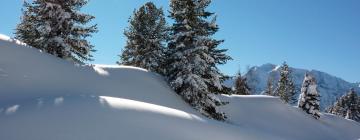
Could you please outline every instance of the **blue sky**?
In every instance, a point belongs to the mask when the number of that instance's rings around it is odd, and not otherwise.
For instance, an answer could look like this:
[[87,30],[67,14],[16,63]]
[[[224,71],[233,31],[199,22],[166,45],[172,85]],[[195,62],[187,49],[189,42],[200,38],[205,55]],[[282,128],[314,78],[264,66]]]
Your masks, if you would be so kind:
[[[308,69],[315,69],[326,72],[352,82],[360,81],[360,0],[214,0],[209,10],[217,13],[220,30],[214,37],[226,40],[220,47],[229,49],[228,53],[234,59],[227,64],[219,67],[224,73],[232,75],[238,71],[239,67],[245,72],[247,66],[260,65],[266,63],[280,64],[284,61],[288,61],[291,66]],[[90,62],[96,64],[114,64],[118,59],[118,55],[125,44],[125,39],[122,31],[128,26],[127,22],[134,9],[145,3],[148,0],[91,0],[89,4],[84,7],[83,11],[97,17],[93,22],[98,24],[99,32],[95,34],[89,39],[96,47],[97,51],[94,55],[95,61]],[[2,0],[0,7],[0,33],[12,36],[16,25],[19,21],[21,13],[22,0]],[[166,10],[168,10],[169,0],[153,0],[158,6],[162,6]]]

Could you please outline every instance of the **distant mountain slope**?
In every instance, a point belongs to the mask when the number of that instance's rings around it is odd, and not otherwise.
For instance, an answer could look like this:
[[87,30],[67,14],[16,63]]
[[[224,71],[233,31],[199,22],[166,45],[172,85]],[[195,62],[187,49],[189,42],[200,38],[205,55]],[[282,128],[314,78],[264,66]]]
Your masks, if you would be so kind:
[[[305,73],[308,72],[313,75],[314,75],[318,83],[318,89],[320,93],[321,97],[321,109],[323,110],[330,105],[333,104],[336,99],[337,98],[348,92],[350,88],[356,88],[357,93],[360,93],[359,84],[351,83],[346,81],[342,79],[320,71],[314,70],[308,70],[296,68],[291,68],[292,72],[292,77],[293,77],[297,92],[297,97],[300,92],[301,84],[302,84]],[[250,88],[251,86],[253,94],[261,94],[265,90],[268,78],[271,73],[274,77],[274,85],[275,87],[279,78],[279,66],[272,64],[265,64],[261,66],[256,66],[251,68],[246,75]],[[227,85],[232,85],[233,80],[227,81]]]

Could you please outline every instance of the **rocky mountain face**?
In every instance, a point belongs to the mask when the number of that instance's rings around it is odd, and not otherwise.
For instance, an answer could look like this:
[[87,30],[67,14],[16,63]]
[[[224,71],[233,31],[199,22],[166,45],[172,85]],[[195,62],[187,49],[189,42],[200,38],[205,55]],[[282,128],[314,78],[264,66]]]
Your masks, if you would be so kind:
[[[350,88],[355,88],[355,89],[359,95],[360,91],[359,83],[351,83],[344,80],[335,76],[333,76],[324,72],[319,71],[315,70],[308,70],[296,68],[290,68],[292,72],[292,77],[294,81],[296,87],[297,97],[300,93],[300,89],[306,72],[310,73],[312,75],[316,78],[318,86],[318,90],[321,96],[320,103],[321,110],[323,110],[334,103],[338,97],[342,96],[348,92]],[[274,80],[273,81],[274,86],[276,89],[277,82],[280,76],[279,70],[279,66],[272,64],[265,64],[261,66],[256,66],[249,69],[245,76],[247,77],[248,83],[252,90],[252,94],[263,94],[266,87],[269,76],[272,76]],[[231,80],[226,81],[226,85],[232,86],[234,79],[229,79]]]

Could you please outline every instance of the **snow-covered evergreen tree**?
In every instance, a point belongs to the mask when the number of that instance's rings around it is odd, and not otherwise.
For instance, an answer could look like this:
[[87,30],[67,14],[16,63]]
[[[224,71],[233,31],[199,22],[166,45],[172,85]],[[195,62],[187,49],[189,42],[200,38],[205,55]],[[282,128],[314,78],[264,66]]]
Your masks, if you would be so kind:
[[93,33],[97,31],[96,25],[86,27],[86,24],[91,21],[94,17],[86,14],[80,13],[80,8],[87,4],[88,0],[35,0],[31,3],[24,2],[25,11],[24,9],[21,22],[16,29],[16,39],[17,39],[33,47],[54,55],[58,57],[76,62],[82,62],[90,60],[92,56],[90,53],[94,51],[93,46],[85,39]]
[[360,97],[356,94],[354,89],[351,89],[348,93],[339,98],[334,104],[334,105],[328,108],[326,112],[331,113],[345,118],[355,120],[355,121],[360,122]]
[[205,10],[211,2],[211,0],[171,0],[170,5],[170,17],[175,21],[171,28],[170,41],[168,45],[167,60],[167,77],[172,88],[190,104],[206,116],[219,120],[224,120],[227,116],[216,108],[223,103],[213,95],[224,92],[225,87],[222,83],[225,77],[216,66],[219,64],[224,64],[231,58],[225,54],[226,50],[218,48],[218,45],[224,41],[222,40],[217,40],[210,37],[218,31],[218,26],[214,17],[211,21],[207,20],[214,14]]
[[148,2],[135,11],[132,17],[129,21],[130,24],[128,28],[124,33],[127,38],[127,44],[125,48],[120,56],[120,60],[118,64],[135,66],[147,69],[151,71],[157,72],[162,74],[164,72],[163,67],[164,58],[165,52],[164,44],[168,36],[165,18],[163,12],[162,8],[157,8],[153,2]]
[[306,74],[302,85],[301,92],[298,103],[298,107],[305,111],[306,113],[311,114],[314,118],[319,119],[320,117],[320,100],[319,98],[320,96],[317,90],[317,86],[316,81],[314,77],[308,74]]
[[234,94],[241,95],[249,95],[251,94],[250,87],[248,86],[246,77],[242,76],[240,72],[239,72],[236,78],[235,83],[235,89]]
[[274,87],[273,80],[274,82],[274,77],[273,73],[271,73],[268,78],[266,88],[263,94],[265,95],[274,96]]
[[295,90],[295,86],[291,77],[291,71],[289,68],[288,64],[285,62],[284,62],[281,67],[280,70],[280,78],[278,82],[278,85],[276,89],[274,94],[275,96],[279,96],[281,100],[285,102],[285,103],[289,103],[291,104],[296,102],[296,98],[294,97],[296,92]]

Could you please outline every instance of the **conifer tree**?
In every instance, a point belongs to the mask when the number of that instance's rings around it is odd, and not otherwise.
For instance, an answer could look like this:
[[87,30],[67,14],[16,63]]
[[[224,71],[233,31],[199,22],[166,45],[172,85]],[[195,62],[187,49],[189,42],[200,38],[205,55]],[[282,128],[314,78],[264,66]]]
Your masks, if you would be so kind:
[[274,77],[273,73],[270,73],[270,74],[267,81],[267,86],[264,92],[264,95],[274,96],[274,84],[273,86]]
[[164,44],[168,37],[168,33],[165,19],[162,8],[157,8],[153,2],[148,2],[138,9],[139,10],[134,11],[133,15],[129,21],[129,27],[124,33],[127,38],[127,44],[120,57],[121,60],[117,62],[118,64],[135,66],[147,69],[151,71],[156,72],[163,74],[164,72],[163,67],[165,51]]
[[320,117],[320,96],[317,90],[317,86],[316,81],[314,77],[308,74],[306,74],[302,85],[301,92],[298,103],[298,107],[305,111],[306,113],[311,114],[314,118],[319,119]]
[[281,100],[285,102],[285,103],[289,103],[291,104],[295,102],[296,100],[294,96],[295,96],[295,86],[291,77],[291,71],[289,68],[288,64],[285,62],[284,62],[280,69],[280,79],[279,79],[277,88],[274,94],[275,96],[279,96]]
[[329,107],[327,110],[328,113],[331,113],[345,118],[354,120],[358,122],[360,122],[360,98],[356,93],[354,89],[352,88],[349,92],[341,97],[335,102],[333,106]]
[[248,86],[246,77],[241,75],[241,73],[239,72],[236,78],[235,85],[235,89],[234,94],[241,95],[249,95],[251,94],[250,90],[251,91],[250,87]]
[[225,90],[222,82],[226,76],[219,71],[216,65],[224,64],[231,58],[225,54],[226,50],[217,48],[224,40],[217,40],[210,37],[218,31],[218,28],[215,16],[211,21],[207,20],[214,14],[205,10],[211,2],[211,0],[171,0],[170,5],[170,17],[175,21],[171,27],[170,40],[168,44],[167,63],[167,78],[172,88],[196,109],[208,117],[223,121],[227,116],[216,108],[223,103],[213,95],[216,94],[221,93]]
[[87,23],[91,21],[94,17],[86,14],[80,13],[80,8],[87,4],[88,0],[35,0],[31,3],[25,2],[24,4],[25,10],[23,11],[23,15],[21,19],[21,23],[16,27],[16,36],[15,38],[35,48],[64,59],[80,63],[85,61],[92,60],[90,53],[94,51],[93,46],[85,39],[98,30],[96,25],[86,26]]

